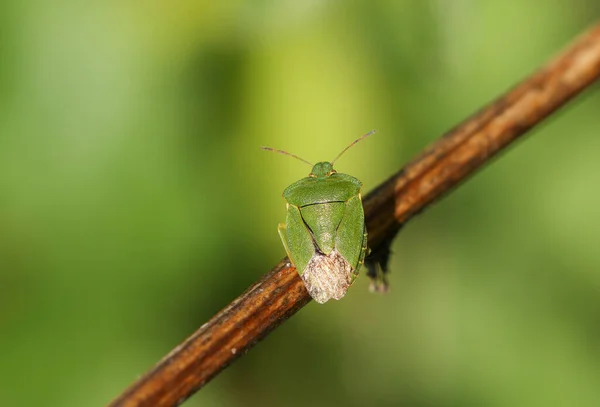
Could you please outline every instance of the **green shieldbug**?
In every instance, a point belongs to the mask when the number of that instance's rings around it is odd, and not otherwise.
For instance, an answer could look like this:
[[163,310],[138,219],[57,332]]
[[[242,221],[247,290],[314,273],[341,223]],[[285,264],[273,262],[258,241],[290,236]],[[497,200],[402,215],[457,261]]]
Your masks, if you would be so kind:
[[332,162],[319,162],[314,165],[303,159],[287,152],[266,147],[261,148],[291,156],[313,166],[310,175],[290,185],[283,191],[283,196],[287,203],[287,213],[286,222],[279,224],[278,231],[288,256],[296,268],[312,298],[319,303],[324,303],[332,298],[338,300],[342,298],[357,276],[367,251],[367,235],[361,198],[362,183],[350,175],[337,173],[332,166],[339,157],[356,143],[375,132],[371,131],[351,143]]

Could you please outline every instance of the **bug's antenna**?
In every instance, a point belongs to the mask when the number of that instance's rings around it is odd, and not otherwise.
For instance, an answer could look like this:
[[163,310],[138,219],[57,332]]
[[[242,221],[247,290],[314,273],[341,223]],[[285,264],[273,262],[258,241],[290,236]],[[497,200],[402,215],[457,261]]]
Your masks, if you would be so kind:
[[360,141],[373,134],[377,131],[375,130],[373,130],[363,135],[354,141],[345,148],[331,163],[332,166],[347,150],[356,144]]
[[259,147],[264,150],[282,154],[285,155],[287,155],[297,159],[311,166],[312,168],[313,164],[304,159],[301,158],[295,155],[285,151],[271,148],[272,147],[268,147],[262,146],[263,147]]

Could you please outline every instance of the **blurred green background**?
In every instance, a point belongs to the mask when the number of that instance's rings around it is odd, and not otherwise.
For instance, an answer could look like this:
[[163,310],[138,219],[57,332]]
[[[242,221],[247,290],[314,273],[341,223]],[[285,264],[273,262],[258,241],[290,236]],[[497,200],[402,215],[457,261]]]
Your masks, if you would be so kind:
[[[348,152],[336,167],[363,180],[367,193],[438,136],[537,68],[600,16],[597,0],[480,2],[476,1],[236,1],[56,2],[4,0],[0,8],[0,406],[102,406],[285,256],[275,227],[286,215],[281,190],[310,171],[299,161],[258,150],[263,145],[286,149],[310,161],[331,159],[351,141],[375,127],[380,131]],[[188,401],[187,406],[600,406],[600,159],[600,95],[596,86],[535,130],[529,137],[406,227],[394,243],[390,295],[371,295],[364,275],[342,301],[307,306]]]

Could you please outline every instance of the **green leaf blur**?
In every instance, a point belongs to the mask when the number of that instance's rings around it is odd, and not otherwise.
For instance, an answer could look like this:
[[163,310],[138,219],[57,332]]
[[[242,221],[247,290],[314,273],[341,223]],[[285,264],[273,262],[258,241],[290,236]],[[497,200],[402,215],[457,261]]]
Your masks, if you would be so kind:
[[[311,161],[330,160],[353,139],[376,127],[378,133],[343,155],[335,169],[359,178],[368,192],[434,139],[537,68],[600,16],[597,0],[476,2],[472,1],[258,1],[100,2],[3,0],[0,9],[0,406],[103,406],[284,256],[276,228],[286,217],[282,189],[310,172],[301,162],[259,150],[261,144],[284,149]],[[368,279],[361,275],[343,300],[322,305],[311,303],[192,398],[185,406],[600,406],[600,254],[600,188],[600,97],[597,86],[559,112],[458,190],[413,221],[401,232],[393,247],[391,291],[386,297],[368,293]]]

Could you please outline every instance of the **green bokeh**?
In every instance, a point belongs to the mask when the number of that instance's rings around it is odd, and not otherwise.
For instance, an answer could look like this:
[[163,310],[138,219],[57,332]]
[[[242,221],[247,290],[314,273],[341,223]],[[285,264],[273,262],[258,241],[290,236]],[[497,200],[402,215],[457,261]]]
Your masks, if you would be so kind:
[[[360,178],[367,192],[446,130],[533,71],[600,16],[600,7],[595,0],[474,2],[464,1],[306,1],[54,2],[5,0],[0,8],[0,406],[103,406],[285,255],[275,228],[285,217],[282,189],[310,171],[303,163],[257,149],[262,145],[283,148],[311,161],[331,159],[349,142],[374,127],[380,131],[351,150],[336,164],[337,169]],[[367,293],[368,280],[361,276],[343,301],[309,305],[185,403],[190,406],[600,406],[600,214],[600,97],[597,86],[577,99],[452,194],[408,225],[394,243],[390,295],[380,296]]]

